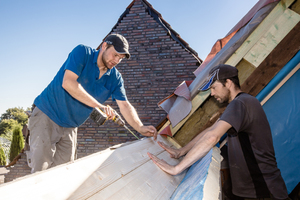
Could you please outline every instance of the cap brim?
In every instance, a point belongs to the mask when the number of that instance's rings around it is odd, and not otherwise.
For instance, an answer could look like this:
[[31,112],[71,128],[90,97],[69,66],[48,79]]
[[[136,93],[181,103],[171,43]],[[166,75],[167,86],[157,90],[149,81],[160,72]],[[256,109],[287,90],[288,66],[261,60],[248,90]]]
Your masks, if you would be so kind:
[[199,89],[201,91],[205,91],[209,89],[210,89],[211,84],[212,85],[214,78],[216,75],[216,73],[213,73],[209,78],[208,80],[203,83]]
[[128,60],[129,59],[131,55],[130,54],[130,53],[125,51],[121,52],[116,50],[117,53],[121,54],[125,54],[125,56]]

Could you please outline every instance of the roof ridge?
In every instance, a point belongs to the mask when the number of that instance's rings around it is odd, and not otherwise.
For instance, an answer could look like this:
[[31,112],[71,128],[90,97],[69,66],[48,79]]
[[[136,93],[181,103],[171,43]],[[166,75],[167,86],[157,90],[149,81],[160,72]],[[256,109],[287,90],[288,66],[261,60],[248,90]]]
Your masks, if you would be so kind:
[[[127,7],[125,11],[122,13],[117,22],[113,27],[111,31],[109,32],[112,32],[126,15],[127,15],[134,4],[134,3],[139,1],[143,4],[146,9],[145,11],[152,17],[153,17],[155,21],[159,23],[168,33],[169,37],[170,36],[177,42],[185,49],[190,53],[199,61],[199,65],[204,61],[198,57],[198,53],[193,49],[192,49],[186,41],[182,39],[180,35],[173,29],[169,23],[164,20],[161,14],[156,10],[153,7],[147,0],[133,0]],[[99,49],[102,43],[98,46],[97,50],[98,49]],[[107,36],[104,38],[105,39]]]

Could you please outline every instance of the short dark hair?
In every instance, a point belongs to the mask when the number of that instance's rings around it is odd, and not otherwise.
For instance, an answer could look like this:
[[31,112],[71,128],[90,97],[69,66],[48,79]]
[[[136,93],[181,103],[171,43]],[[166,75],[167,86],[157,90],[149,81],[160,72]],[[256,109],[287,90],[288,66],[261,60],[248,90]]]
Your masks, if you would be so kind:
[[222,84],[224,87],[227,79],[228,79],[232,81],[236,87],[240,89],[241,88],[240,85],[238,76],[235,76],[230,78],[224,79],[219,80]]
[[[112,44],[106,44],[107,48],[107,49],[113,46]],[[103,45],[102,43],[101,47]]]

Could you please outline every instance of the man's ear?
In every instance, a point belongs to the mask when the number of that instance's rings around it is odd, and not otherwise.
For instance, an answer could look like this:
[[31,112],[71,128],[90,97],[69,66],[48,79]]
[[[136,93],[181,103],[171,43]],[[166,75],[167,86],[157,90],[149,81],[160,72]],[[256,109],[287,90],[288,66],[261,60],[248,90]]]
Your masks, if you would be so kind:
[[103,50],[105,50],[107,47],[107,43],[105,42],[103,42],[102,45]]
[[233,82],[229,79],[226,79],[226,81],[225,85],[228,89],[232,86]]

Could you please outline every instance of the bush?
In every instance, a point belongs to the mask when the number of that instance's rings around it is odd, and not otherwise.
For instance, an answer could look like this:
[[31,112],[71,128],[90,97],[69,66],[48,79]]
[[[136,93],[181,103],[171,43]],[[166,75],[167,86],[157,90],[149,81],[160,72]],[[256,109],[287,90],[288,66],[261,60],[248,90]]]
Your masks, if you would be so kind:
[[16,126],[13,131],[13,135],[11,143],[10,151],[10,155],[9,160],[12,161],[21,151],[24,147],[24,140],[22,132],[22,130],[21,126]]
[[1,165],[5,166],[6,164],[6,158],[4,150],[2,146],[0,144],[0,165]]

